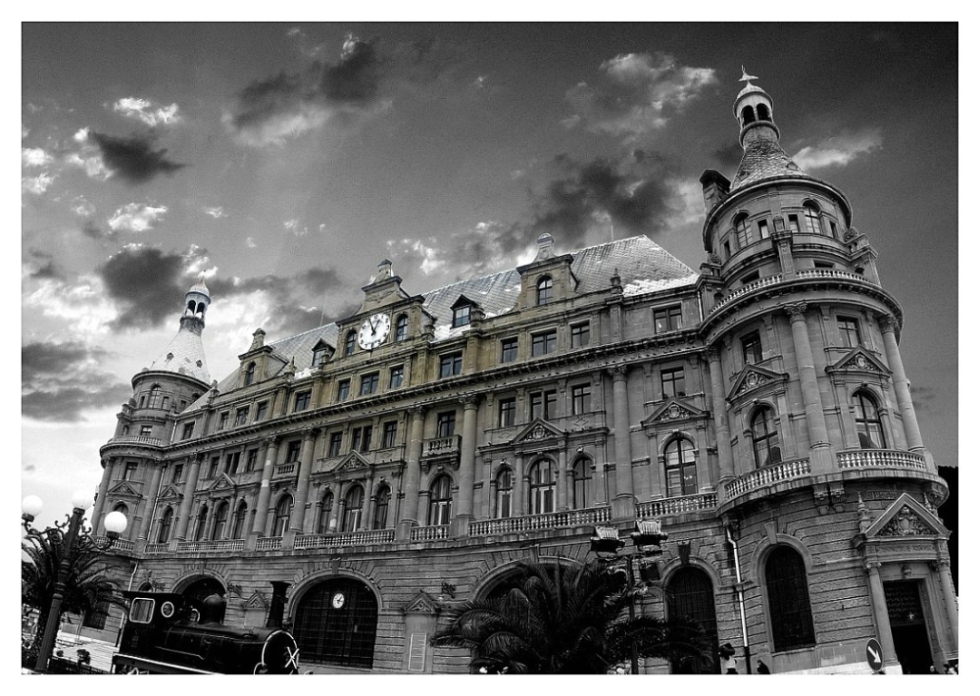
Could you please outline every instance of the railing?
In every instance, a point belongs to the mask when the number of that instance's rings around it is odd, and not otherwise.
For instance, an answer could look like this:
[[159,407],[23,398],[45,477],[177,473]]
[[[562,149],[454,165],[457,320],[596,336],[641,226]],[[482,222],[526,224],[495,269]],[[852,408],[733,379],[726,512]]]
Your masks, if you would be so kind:
[[460,448],[460,435],[453,435],[451,436],[424,440],[422,457],[432,457],[457,453]]
[[841,469],[872,468],[908,468],[926,472],[926,464],[923,456],[910,452],[897,450],[868,449],[864,450],[839,452],[837,456],[838,464]]
[[485,536],[565,527],[592,526],[598,523],[607,522],[610,518],[610,509],[606,507],[574,510],[527,516],[474,521],[469,524],[469,536]]
[[161,438],[137,435],[128,435],[126,436],[116,437],[109,440],[110,444],[130,443],[135,444],[157,446],[163,446],[164,442]]
[[864,283],[874,286],[879,286],[873,280],[863,275],[832,269],[808,269],[797,271],[793,278],[786,278],[780,273],[757,280],[736,289],[713,306],[707,314],[710,316],[740,297],[761,288],[778,284],[784,281],[819,278],[828,279],[837,279]]
[[240,551],[244,549],[244,540],[240,539],[234,539],[232,540],[198,541],[192,542],[178,542],[177,547],[177,553],[183,553],[206,552],[217,552]]
[[[123,539],[116,539],[110,550],[111,552],[120,553],[133,553],[135,546],[135,542]],[[108,543],[108,538],[104,536],[99,536],[95,538],[96,543],[102,546]]]
[[796,272],[796,279],[817,278],[835,278],[843,280],[862,282],[878,286],[872,279],[862,275],[833,269],[807,269]]
[[395,529],[378,530],[321,535],[301,535],[296,537],[294,544],[294,549],[322,548],[326,547],[359,546],[392,543],[394,539]]
[[740,297],[760,288],[777,284],[783,280],[782,274],[776,274],[752,282],[733,291],[727,296],[714,305],[709,312],[709,316]]
[[638,503],[636,507],[637,517],[642,519],[669,515],[673,515],[708,509],[714,509],[717,505],[717,493],[708,493],[657,500]]
[[448,538],[449,534],[449,525],[436,525],[434,526],[423,526],[411,528],[411,541],[421,541],[443,539]]
[[295,474],[297,462],[288,463],[277,465],[274,470],[273,478],[282,478],[291,476]]
[[282,537],[266,537],[257,539],[256,550],[261,551],[274,550],[278,550],[282,548]]
[[726,496],[729,500],[751,490],[779,482],[793,479],[808,475],[810,471],[810,465],[809,458],[801,458],[767,466],[744,475],[726,484]]
[[169,543],[151,543],[146,545],[145,554],[154,554],[167,553],[169,548]]

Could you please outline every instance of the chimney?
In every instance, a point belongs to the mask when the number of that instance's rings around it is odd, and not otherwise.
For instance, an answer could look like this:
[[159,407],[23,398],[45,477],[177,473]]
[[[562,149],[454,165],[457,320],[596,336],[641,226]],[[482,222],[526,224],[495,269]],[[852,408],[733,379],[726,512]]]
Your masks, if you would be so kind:
[[283,622],[284,609],[286,601],[286,591],[291,584],[283,581],[271,581],[273,588],[266,628],[282,628]]
[[699,180],[702,185],[705,210],[706,214],[716,205],[727,197],[730,187],[730,182],[725,176],[714,170],[709,170],[704,171]]

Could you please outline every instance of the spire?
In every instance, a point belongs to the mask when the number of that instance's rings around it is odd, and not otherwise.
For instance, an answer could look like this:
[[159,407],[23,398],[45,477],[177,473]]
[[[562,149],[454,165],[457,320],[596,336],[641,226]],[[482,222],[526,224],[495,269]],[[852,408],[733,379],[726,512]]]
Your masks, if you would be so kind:
[[202,332],[205,325],[205,316],[211,301],[211,297],[203,276],[185,293],[183,313],[180,318],[180,326],[176,335],[161,355],[154,360],[150,367],[151,370],[169,371],[190,376],[206,383],[211,380],[206,366],[202,337]]

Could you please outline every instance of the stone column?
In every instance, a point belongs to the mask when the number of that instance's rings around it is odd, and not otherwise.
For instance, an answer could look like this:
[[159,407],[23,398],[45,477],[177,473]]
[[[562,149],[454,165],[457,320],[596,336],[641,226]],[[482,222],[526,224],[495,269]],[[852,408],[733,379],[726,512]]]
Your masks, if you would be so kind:
[[294,503],[289,524],[289,530],[298,533],[302,533],[305,516],[315,444],[319,430],[315,428],[305,430],[300,457],[300,464]]
[[138,540],[146,540],[155,515],[155,510],[160,481],[162,475],[163,467],[162,463],[157,463],[153,471],[150,484],[150,488],[147,492],[147,506],[144,513],[138,536]]
[[567,452],[563,447],[559,452],[559,456],[556,487],[556,495],[557,493],[556,508],[557,511],[564,511],[568,509],[568,496],[567,494],[568,484]]
[[886,355],[889,367],[892,371],[892,381],[902,419],[903,428],[910,451],[925,455],[924,447],[910,394],[909,386],[899,349],[896,334],[896,322],[891,316],[886,316],[879,321],[884,341]]
[[258,499],[256,506],[256,514],[253,522],[252,533],[265,537],[266,522],[271,494],[271,480],[278,453],[280,438],[276,437],[264,441],[266,456],[263,469]]
[[177,525],[177,531],[174,538],[179,541],[185,541],[190,517],[194,494],[198,480],[201,464],[205,456],[203,453],[196,455],[190,465],[186,482],[184,484],[183,493],[183,497],[179,511],[179,517]]
[[790,316],[795,354],[803,398],[808,433],[810,444],[811,472],[815,474],[826,474],[836,472],[836,464],[833,459],[823,411],[823,406],[818,386],[806,320],[806,302],[799,302],[785,306],[785,310]]
[[112,461],[107,461],[103,460],[102,463],[104,469],[95,503],[93,507],[92,517],[89,522],[93,528],[93,534],[98,534],[101,526],[101,518],[104,505],[109,487],[112,471]]
[[[718,483],[721,484],[735,477],[733,456],[728,418],[726,398],[720,353],[716,347],[710,347],[707,351],[709,367],[712,404],[718,460]],[[718,490],[722,492],[723,486],[718,484]]]
[[527,502],[525,494],[525,478],[523,454],[517,454],[515,457],[514,470],[512,508],[512,516],[520,517],[527,514]]
[[872,604],[872,608],[878,633],[878,637],[883,653],[882,658],[883,666],[898,664],[891,629],[884,592],[879,570],[881,564],[874,560],[865,562],[865,567],[868,573]]
[[475,477],[478,397],[473,394],[459,399],[464,407],[460,452],[460,462],[458,482],[459,494],[458,504],[456,508],[451,532],[453,536],[468,536],[469,522],[473,520],[473,489]]
[[633,495],[632,466],[632,457],[629,426],[627,368],[624,364],[609,370],[613,380],[613,397],[614,447],[617,494],[612,503],[612,519],[629,519],[635,517],[635,499]]
[[411,409],[411,419],[406,459],[406,468],[404,478],[404,505],[396,532],[396,539],[400,541],[410,540],[411,528],[418,525],[418,507],[420,471],[420,462],[422,453],[424,414],[424,407],[417,406]]
[[951,576],[949,557],[941,559],[938,563],[938,573],[940,578],[945,606],[952,636],[952,644],[951,649],[958,652],[958,608],[956,595]]

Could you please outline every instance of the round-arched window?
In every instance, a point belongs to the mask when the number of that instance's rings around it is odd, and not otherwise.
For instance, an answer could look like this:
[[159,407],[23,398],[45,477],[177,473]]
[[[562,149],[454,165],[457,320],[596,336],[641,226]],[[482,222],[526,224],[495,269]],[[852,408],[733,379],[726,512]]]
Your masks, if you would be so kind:
[[[668,619],[688,618],[697,622],[703,630],[708,644],[717,646],[718,640],[714,590],[710,578],[703,570],[692,565],[683,568],[672,574],[666,587],[667,611]],[[717,651],[712,650],[710,660],[702,661],[688,657],[671,659],[671,674],[696,674],[703,673],[719,674],[720,668]]]
[[243,500],[239,502],[234,515],[231,537],[233,539],[240,539],[244,538],[245,532],[245,525],[247,517],[247,503]]
[[779,436],[776,426],[773,410],[767,407],[758,409],[752,420],[752,438],[755,461],[758,468],[781,462],[781,453]]
[[276,506],[271,537],[282,537],[288,529],[289,521],[292,512],[293,500],[289,494],[281,496]]
[[387,529],[389,504],[391,496],[391,491],[390,487],[386,485],[382,485],[378,490],[375,497],[375,502],[374,513],[372,521],[372,529],[378,530]]
[[222,540],[224,531],[227,522],[229,506],[226,501],[221,501],[216,508],[214,523],[212,528],[211,539],[214,540]]
[[346,532],[350,532],[357,531],[360,527],[363,502],[363,488],[359,485],[354,485],[348,491],[344,499],[345,503],[343,526],[341,531]]
[[864,449],[885,449],[887,445],[876,401],[866,392],[858,391],[852,397],[852,405],[854,409],[855,419],[860,447]]
[[173,521],[173,507],[168,506],[165,510],[161,519],[158,535],[158,543],[165,543],[169,541],[170,533]]
[[591,462],[587,457],[582,456],[576,459],[573,465],[572,472],[572,478],[573,482],[572,491],[572,509],[582,509],[591,506],[593,499],[592,471]]
[[813,645],[815,641],[808,589],[808,583],[804,561],[798,552],[788,545],[779,545],[768,554],[765,565],[766,592],[768,599],[769,615],[775,652]]
[[334,502],[334,496],[332,491],[327,490],[324,494],[321,500],[321,504],[317,524],[317,534],[326,534],[330,532],[329,524]]
[[408,334],[408,316],[404,314],[397,316],[395,324],[395,332],[394,341],[401,341],[406,339]]
[[202,505],[197,516],[194,537],[194,541],[200,541],[204,538],[208,509],[207,505]]
[[536,305],[543,305],[548,303],[552,300],[553,282],[552,278],[549,276],[544,276],[538,280],[537,285]]
[[816,205],[812,203],[806,203],[804,206],[804,215],[806,230],[808,234],[821,234],[822,232],[820,217],[820,212]]
[[452,483],[448,475],[442,474],[435,479],[430,488],[430,499],[428,521],[428,525],[445,525],[450,523],[452,512]]
[[295,611],[293,632],[303,661],[307,662],[365,668],[372,668],[377,627],[378,607],[375,595],[364,583],[348,578],[334,578],[318,584],[300,597]]
[[556,473],[552,462],[545,458],[533,463],[528,472],[529,486],[529,502],[528,509],[530,514],[543,514],[555,512]]
[[513,477],[511,469],[505,467],[498,472],[496,478],[496,484],[494,516],[497,518],[509,518],[512,514]]
[[695,495],[698,491],[698,487],[694,446],[687,438],[677,437],[669,443],[665,449],[665,467],[668,497]]

